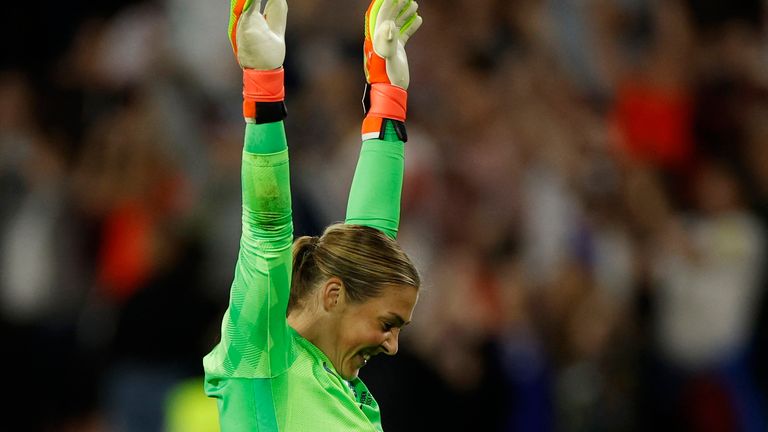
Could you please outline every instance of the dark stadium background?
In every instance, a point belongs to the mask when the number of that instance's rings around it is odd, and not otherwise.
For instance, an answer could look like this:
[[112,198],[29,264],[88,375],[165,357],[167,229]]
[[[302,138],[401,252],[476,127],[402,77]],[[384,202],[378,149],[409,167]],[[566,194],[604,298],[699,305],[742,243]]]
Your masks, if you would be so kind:
[[[400,239],[423,272],[425,283],[412,328],[405,330],[398,357],[373,360],[361,374],[381,405],[385,431],[768,431],[768,236],[768,40],[764,0],[422,0],[420,9],[426,23],[408,47],[411,69],[408,157]],[[0,332],[5,393],[0,431],[215,431],[215,407],[201,395],[201,358],[215,343],[235,260],[239,230],[239,154],[242,142],[238,69],[226,42],[227,1],[202,0],[6,2],[0,7]],[[362,76],[360,46],[363,0],[289,0],[287,87],[296,233],[317,234],[329,222],[342,219],[358,146]]]

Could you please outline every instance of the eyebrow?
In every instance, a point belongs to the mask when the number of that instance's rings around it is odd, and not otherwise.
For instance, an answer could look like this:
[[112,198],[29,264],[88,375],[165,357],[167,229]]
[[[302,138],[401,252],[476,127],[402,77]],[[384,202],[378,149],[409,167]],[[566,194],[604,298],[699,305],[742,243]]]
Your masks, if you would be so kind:
[[405,321],[402,317],[397,314],[396,313],[390,312],[386,318],[394,320],[397,327],[402,327],[406,325],[410,324],[410,321]]

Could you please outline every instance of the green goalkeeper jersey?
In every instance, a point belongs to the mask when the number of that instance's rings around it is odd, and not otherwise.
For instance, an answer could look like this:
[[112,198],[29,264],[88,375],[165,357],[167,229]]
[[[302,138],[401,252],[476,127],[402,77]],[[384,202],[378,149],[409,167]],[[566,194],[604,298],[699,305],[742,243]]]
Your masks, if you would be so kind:
[[[222,432],[382,431],[378,404],[359,377],[349,382],[342,378],[322,351],[287,325],[286,315],[291,278],[293,230],[289,178],[288,155],[283,122],[262,125],[248,124],[242,161],[243,221],[239,256],[231,289],[229,306],[223,318],[220,342],[204,359],[206,393],[217,400]],[[351,190],[347,213],[347,222],[375,227],[394,239],[397,232],[405,145],[388,133],[384,140],[364,141]]]

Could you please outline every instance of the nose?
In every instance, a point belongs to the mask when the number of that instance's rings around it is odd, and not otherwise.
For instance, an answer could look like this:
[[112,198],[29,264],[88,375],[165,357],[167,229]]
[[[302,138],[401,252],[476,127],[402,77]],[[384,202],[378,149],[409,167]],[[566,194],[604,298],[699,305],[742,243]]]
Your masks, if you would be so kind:
[[390,332],[382,345],[384,349],[384,353],[388,355],[393,356],[397,354],[398,350],[398,332],[393,331]]

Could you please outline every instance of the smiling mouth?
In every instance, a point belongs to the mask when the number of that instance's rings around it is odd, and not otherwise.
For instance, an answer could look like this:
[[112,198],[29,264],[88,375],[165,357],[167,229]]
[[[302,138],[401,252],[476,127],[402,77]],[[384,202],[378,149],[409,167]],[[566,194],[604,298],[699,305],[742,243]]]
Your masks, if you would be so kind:
[[360,364],[359,368],[361,368],[367,364],[371,357],[372,357],[370,353],[365,352],[361,352],[357,355],[360,359]]

